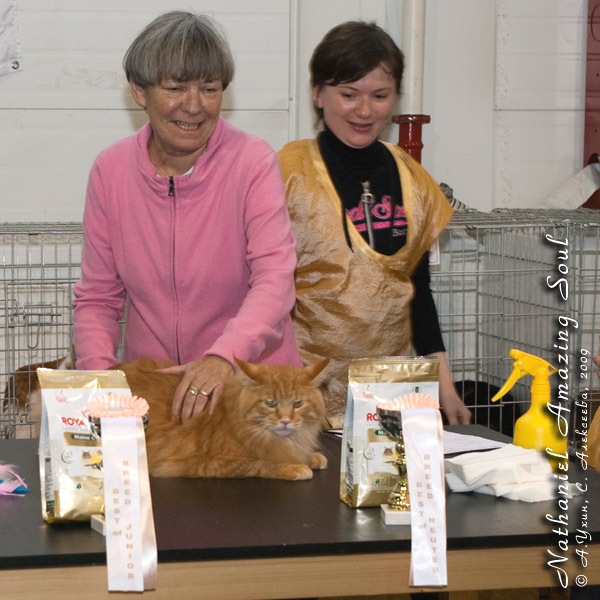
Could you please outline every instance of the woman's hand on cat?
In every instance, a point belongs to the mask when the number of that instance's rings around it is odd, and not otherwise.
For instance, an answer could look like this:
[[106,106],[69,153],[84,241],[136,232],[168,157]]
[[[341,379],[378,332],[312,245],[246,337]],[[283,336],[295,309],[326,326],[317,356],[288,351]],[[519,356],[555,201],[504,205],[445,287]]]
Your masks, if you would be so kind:
[[172,417],[184,423],[203,411],[208,407],[208,412],[212,413],[221,396],[223,389],[223,385],[228,376],[234,372],[233,366],[227,360],[214,355],[210,355],[184,365],[169,367],[158,371],[168,374],[182,375],[182,379],[178,385],[174,394],[172,408]]

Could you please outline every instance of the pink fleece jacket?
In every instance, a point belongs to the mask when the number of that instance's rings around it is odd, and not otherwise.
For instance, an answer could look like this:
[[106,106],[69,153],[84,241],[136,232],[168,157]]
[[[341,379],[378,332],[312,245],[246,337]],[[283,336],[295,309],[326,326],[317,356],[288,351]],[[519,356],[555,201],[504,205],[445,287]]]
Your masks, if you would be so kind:
[[119,320],[127,313],[123,360],[139,357],[169,358],[179,365],[212,353],[233,362],[234,357],[249,361],[301,365],[289,314],[295,301],[294,272],[296,264],[295,243],[291,232],[277,156],[266,142],[239,130],[221,118],[204,154],[198,159],[192,173],[172,178],[157,176],[148,156],[147,143],[152,130],[149,124],[134,135],[112,145],[99,155],[90,171],[84,216],[84,242],[81,279],[74,288],[74,335],[78,369],[105,369],[117,363],[116,353],[120,335]]

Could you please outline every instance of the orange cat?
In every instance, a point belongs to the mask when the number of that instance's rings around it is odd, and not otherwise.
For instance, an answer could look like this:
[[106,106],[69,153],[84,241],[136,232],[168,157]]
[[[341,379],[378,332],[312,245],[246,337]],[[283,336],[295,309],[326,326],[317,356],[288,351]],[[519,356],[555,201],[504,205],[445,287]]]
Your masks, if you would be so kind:
[[[255,477],[296,480],[313,478],[312,470],[325,468],[328,460],[317,450],[319,433],[323,425],[325,412],[322,394],[313,381],[326,366],[326,360],[305,367],[260,365],[237,361],[242,373],[230,377],[225,384],[223,395],[211,416],[206,410],[185,424],[171,418],[172,396],[181,377],[156,373],[156,369],[168,365],[148,359],[139,359],[113,367],[125,372],[132,394],[147,400],[150,408],[146,439],[150,475],[162,477],[211,477],[218,478]],[[244,373],[250,381],[242,381]]]

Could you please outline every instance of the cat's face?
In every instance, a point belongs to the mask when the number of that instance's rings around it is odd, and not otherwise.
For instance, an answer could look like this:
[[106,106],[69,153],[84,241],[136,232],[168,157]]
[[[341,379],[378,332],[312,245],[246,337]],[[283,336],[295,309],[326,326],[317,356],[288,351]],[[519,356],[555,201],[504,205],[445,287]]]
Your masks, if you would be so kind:
[[322,394],[313,381],[325,366],[326,362],[302,368],[264,365],[251,365],[237,361],[241,369],[252,380],[242,388],[240,396],[240,407],[246,421],[253,426],[281,437],[288,437],[306,425],[315,425],[323,422],[325,410]]
[[258,385],[244,388],[240,399],[241,405],[246,407],[245,418],[264,430],[283,437],[289,436],[306,424],[320,423],[323,418],[324,409],[322,397],[318,389],[308,386],[295,386],[290,390],[283,389],[288,386]]

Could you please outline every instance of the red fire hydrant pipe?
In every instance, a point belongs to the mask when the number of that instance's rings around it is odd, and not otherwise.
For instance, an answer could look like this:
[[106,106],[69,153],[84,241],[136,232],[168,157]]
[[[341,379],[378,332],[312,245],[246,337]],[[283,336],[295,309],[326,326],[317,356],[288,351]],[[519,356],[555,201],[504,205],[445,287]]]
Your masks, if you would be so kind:
[[398,145],[404,149],[409,155],[420,163],[421,161],[421,154],[423,146],[422,137],[422,125],[430,122],[430,115],[416,115],[406,114],[404,115],[393,115],[392,122],[399,125],[399,138]]

